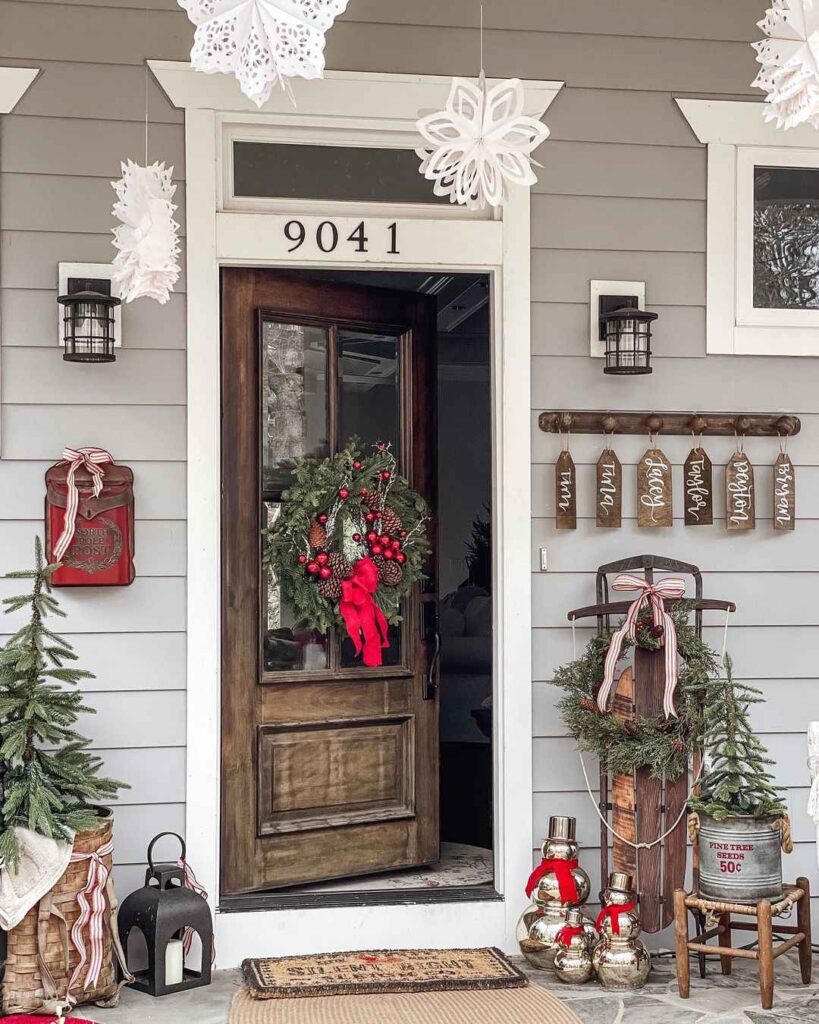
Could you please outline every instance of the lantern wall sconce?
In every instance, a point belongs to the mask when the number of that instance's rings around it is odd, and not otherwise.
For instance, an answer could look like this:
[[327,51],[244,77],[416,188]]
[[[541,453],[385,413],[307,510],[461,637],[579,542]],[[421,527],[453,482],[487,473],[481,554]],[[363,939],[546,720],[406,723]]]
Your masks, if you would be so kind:
[[[148,957],[148,970],[131,972],[134,976],[133,988],[157,996],[188,990],[210,984],[213,953],[213,929],[211,912],[205,897],[185,884],[185,841],[174,832],[164,832],[154,837],[148,848],[147,856],[148,866],[143,887],[134,891],[124,900],[119,909],[118,926],[120,941],[127,955],[129,933],[134,929],[141,931],[145,939]],[[156,843],[165,836],[172,836],[180,842],[182,859],[176,863],[153,863],[153,851]],[[184,963],[187,941],[193,931],[201,941],[201,966],[199,971],[190,970]]]
[[651,373],[651,325],[658,315],[645,310],[645,282],[600,280],[590,282],[590,353],[592,357],[605,359],[604,372],[608,374],[634,375]]
[[623,306],[601,315],[601,328],[605,337],[605,360],[604,373],[620,375],[651,374],[651,324],[657,319],[658,314],[628,306]]
[[64,360],[72,362],[95,363],[113,362],[116,358],[115,348],[121,344],[121,301],[115,290],[111,264],[82,264],[60,263],[59,268],[58,301],[59,307],[59,343],[64,349]]

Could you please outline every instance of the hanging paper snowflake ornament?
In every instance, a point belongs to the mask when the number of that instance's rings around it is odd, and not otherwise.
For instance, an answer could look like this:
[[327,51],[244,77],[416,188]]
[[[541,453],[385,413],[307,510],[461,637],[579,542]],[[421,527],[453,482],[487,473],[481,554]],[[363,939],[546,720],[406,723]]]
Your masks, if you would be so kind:
[[530,186],[537,180],[532,168],[531,152],[549,136],[549,130],[543,122],[523,114],[524,90],[520,80],[513,79],[488,87],[482,71],[478,83],[454,77],[445,110],[420,117],[416,126],[426,144],[415,151],[422,160],[420,172],[434,183],[433,192],[439,196],[450,195],[450,201],[473,209],[504,205],[507,197],[507,183]]
[[260,107],[269,97],[276,82],[286,88],[286,79],[293,77],[312,79],[323,77],[325,33],[347,6],[348,0],[177,0],[196,27],[191,63],[195,69],[207,73],[225,73],[235,75],[244,94]]
[[819,0],[773,0],[773,5],[758,24],[768,38],[752,44],[757,53],[757,60],[762,67],[752,85],[767,91],[765,121],[776,121],[777,127],[788,129],[806,122],[819,128]]
[[180,274],[178,234],[179,226],[173,217],[176,207],[171,201],[176,191],[172,178],[173,169],[157,162],[149,166],[141,166],[129,160],[121,165],[123,177],[112,185],[118,197],[112,211],[121,223],[113,230],[115,247],[119,250],[113,262],[113,276],[126,302],[141,297],[150,297],[162,304],[166,303]]

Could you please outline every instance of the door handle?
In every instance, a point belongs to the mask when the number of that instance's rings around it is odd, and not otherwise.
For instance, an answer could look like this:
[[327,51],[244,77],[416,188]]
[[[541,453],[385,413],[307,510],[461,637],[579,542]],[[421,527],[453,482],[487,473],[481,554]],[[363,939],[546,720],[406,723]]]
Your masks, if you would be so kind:
[[433,650],[427,671],[424,677],[422,691],[422,696],[424,700],[432,700],[436,699],[438,688],[438,682],[436,676],[437,669],[440,658],[441,644],[441,639],[440,634],[436,629],[432,633],[430,638],[433,644]]

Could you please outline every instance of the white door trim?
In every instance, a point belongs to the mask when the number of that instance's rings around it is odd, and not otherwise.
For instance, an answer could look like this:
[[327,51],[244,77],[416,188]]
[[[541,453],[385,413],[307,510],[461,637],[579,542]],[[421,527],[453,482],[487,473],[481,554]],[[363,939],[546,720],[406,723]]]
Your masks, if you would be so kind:
[[[497,886],[503,901],[270,911],[216,914],[218,966],[235,966],[243,957],[351,948],[493,944],[513,949],[524,881],[532,867],[532,767],[530,543],[531,472],[530,331],[530,206],[528,190],[515,189],[499,219],[435,220],[435,206],[429,210],[436,249],[430,253],[419,219],[401,222],[409,234],[401,256],[369,259],[343,255],[322,259],[321,266],[482,268],[493,275],[493,422],[496,561],[495,722],[499,741],[495,764]],[[231,79],[196,74],[187,65],[150,61],[150,67],[174,104],[186,107],[188,371],[187,840],[190,858],[209,893],[218,894],[220,742],[220,488],[219,265],[305,265],[306,258],[277,251],[283,214],[220,212],[221,170],[220,143],[226,122],[246,119],[251,108]],[[414,119],[419,108],[444,104],[450,80],[423,76],[329,73],[323,82],[298,83],[298,110],[276,94],[252,120],[274,131],[312,124],[312,144],[334,144],[346,123],[368,133],[371,145],[379,145],[380,132],[405,133],[405,146],[414,147]],[[527,112],[540,117],[563,83],[525,83]],[[400,207],[391,207],[390,217],[400,217]]]

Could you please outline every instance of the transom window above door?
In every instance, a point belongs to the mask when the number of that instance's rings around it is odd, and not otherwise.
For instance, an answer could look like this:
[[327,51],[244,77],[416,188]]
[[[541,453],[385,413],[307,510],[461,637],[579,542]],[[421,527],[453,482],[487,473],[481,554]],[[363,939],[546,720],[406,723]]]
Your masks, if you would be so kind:
[[432,183],[420,173],[420,159],[405,136],[393,144],[374,146],[371,140],[352,131],[340,133],[337,144],[314,144],[306,129],[285,140],[258,125],[226,124],[222,126],[222,190],[221,205],[224,210],[276,212],[296,210],[306,213],[318,211],[325,215],[347,212],[353,207],[363,215],[382,216],[391,210],[402,217],[439,217],[470,220],[493,219],[492,210],[471,210],[449,202],[449,196],[435,196]]

